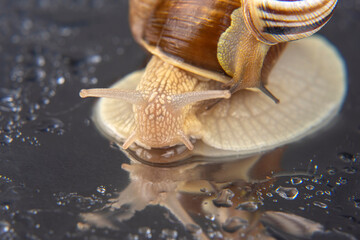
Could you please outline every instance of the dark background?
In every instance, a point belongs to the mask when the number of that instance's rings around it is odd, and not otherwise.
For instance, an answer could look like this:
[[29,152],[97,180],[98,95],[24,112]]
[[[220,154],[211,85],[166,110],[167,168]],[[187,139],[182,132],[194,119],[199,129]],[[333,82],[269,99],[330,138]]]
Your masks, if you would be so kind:
[[[180,223],[172,224],[163,216],[168,211],[159,207],[149,207],[125,223],[121,231],[104,230],[93,227],[87,231],[80,231],[76,228],[80,212],[90,212],[104,205],[106,201],[128,184],[128,174],[121,169],[121,164],[128,161],[122,153],[111,145],[96,129],[91,120],[91,114],[94,100],[79,98],[78,93],[81,88],[106,87],[125,74],[144,67],[146,56],[142,49],[132,39],[128,25],[128,2],[123,0],[1,0],[0,5],[0,222],[0,239],[121,239],[131,233],[136,233],[140,226],[150,226],[153,230],[155,239],[164,227],[177,230],[180,236],[188,236]],[[359,187],[360,135],[360,66],[360,2],[356,0],[340,0],[332,19],[320,32],[336,46],[344,57],[348,70],[348,92],[342,111],[329,126],[297,143],[289,145],[282,160],[285,176],[279,178],[274,187],[289,185],[290,173],[315,172],[315,176],[299,187],[299,196],[295,201],[266,199],[263,209],[291,212],[322,223],[326,228],[360,236],[360,191]],[[312,194],[317,190],[330,192],[322,196]],[[328,208],[318,207],[314,202],[325,202]],[[311,191],[305,187],[310,184],[316,187]],[[105,193],[97,190],[102,187],[106,189]]]

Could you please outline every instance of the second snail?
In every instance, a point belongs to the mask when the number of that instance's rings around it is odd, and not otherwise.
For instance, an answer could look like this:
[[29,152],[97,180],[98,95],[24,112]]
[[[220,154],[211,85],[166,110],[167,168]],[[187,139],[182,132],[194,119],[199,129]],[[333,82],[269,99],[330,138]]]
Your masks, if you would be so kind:
[[321,127],[336,114],[342,103],[346,91],[345,70],[340,56],[334,47],[321,37],[313,37],[296,41],[314,34],[330,19],[337,2],[336,0],[301,0],[297,1],[257,0],[130,0],[130,24],[133,36],[137,42],[153,55],[145,70],[132,73],[125,77],[108,89],[93,89],[81,90],[80,97],[102,97],[95,107],[95,120],[99,128],[109,137],[118,142],[122,142],[125,149],[134,143],[147,148],[162,148],[182,144],[192,151],[194,141],[200,139],[211,147],[246,154],[267,150],[295,140]]

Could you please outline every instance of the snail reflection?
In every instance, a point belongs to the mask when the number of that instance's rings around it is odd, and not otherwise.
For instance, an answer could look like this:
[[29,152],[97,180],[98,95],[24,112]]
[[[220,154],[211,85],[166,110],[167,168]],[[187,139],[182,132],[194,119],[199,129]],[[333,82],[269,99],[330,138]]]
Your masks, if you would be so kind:
[[[172,161],[170,156],[168,163],[160,163],[153,160],[159,156],[166,157],[159,152],[152,153],[153,150],[142,149],[148,152],[147,156],[152,156],[151,161],[159,166],[153,166],[139,162],[139,155],[145,156],[139,149],[128,149],[127,154],[131,159],[130,164],[124,163],[121,167],[129,173],[130,184],[123,190],[102,209],[91,213],[86,213],[82,215],[84,221],[95,226],[109,228],[117,230],[121,229],[121,223],[132,218],[137,211],[143,211],[147,206],[158,205],[168,209],[175,218],[197,239],[276,239],[267,229],[274,229],[278,232],[291,236],[307,238],[318,232],[323,232],[323,227],[319,224],[295,215],[286,213],[261,210],[262,202],[259,196],[266,194],[270,186],[275,180],[274,176],[282,170],[280,165],[283,149],[278,149],[262,156],[258,155],[240,159],[236,157],[228,158],[228,162],[223,159],[206,157],[207,161],[198,156],[191,156],[193,152],[186,150],[189,154],[185,161]],[[183,156],[184,152],[178,153]]]

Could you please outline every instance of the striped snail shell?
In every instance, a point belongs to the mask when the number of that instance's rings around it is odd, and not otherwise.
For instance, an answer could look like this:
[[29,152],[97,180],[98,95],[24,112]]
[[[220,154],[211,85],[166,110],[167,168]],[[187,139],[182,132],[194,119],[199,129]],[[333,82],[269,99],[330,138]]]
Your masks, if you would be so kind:
[[325,25],[329,20],[338,1],[320,0],[252,0],[248,1],[244,0],[244,11],[247,27],[259,41],[269,44],[275,44],[281,42],[286,42],[300,39],[312,35]]
[[310,36],[316,32],[327,23],[330,18],[337,3],[337,1],[325,0],[250,0],[248,1],[244,0],[244,11],[246,22],[248,28],[258,40],[268,44],[273,44],[295,40]]
[[[192,139],[203,139],[205,143],[221,149],[250,152],[285,142],[283,134],[270,141],[269,136],[264,138],[252,136],[251,140],[241,141],[233,137],[246,126],[239,125],[237,117],[248,116],[256,122],[257,115],[251,113],[255,108],[261,112],[274,114],[271,110],[284,112],[289,111],[281,108],[262,96],[261,92],[278,101],[268,89],[276,92],[275,96],[281,98],[282,106],[287,106],[287,95],[282,93],[279,89],[293,88],[288,83],[295,83],[294,87],[300,84],[311,84],[315,69],[307,69],[328,60],[313,58],[310,53],[301,57],[298,51],[311,45],[305,44],[292,51],[294,58],[287,56],[288,63],[282,61],[284,72],[295,67],[294,76],[286,77],[295,81],[279,82],[280,75],[272,77],[276,62],[282,58],[286,43],[283,39],[279,41],[261,41],[248,22],[257,27],[259,32],[264,29],[257,22],[265,21],[258,12],[260,7],[275,6],[272,2],[277,2],[286,6],[304,1],[283,1],[269,0],[265,1],[229,0],[130,0],[130,17],[131,29],[135,39],[153,55],[144,72],[134,73],[109,89],[97,89],[81,90],[80,97],[105,97],[99,101],[95,115],[99,127],[108,136],[124,143],[123,147],[127,148],[134,142],[147,148],[161,148],[183,143],[189,149],[193,149]],[[319,116],[326,117],[338,107],[342,99],[343,87],[335,89],[324,87],[321,92],[329,90],[333,98],[325,103],[333,106],[306,117],[308,123],[318,123]],[[308,0],[308,7],[303,11],[315,13],[320,18],[328,19],[332,11],[323,11],[321,15],[317,6],[318,0]],[[305,16],[302,11],[284,7],[278,9],[289,9],[285,16],[295,19],[299,22]],[[285,133],[287,141],[300,136],[305,123]],[[204,107],[214,103],[207,100],[229,98],[232,94],[230,100],[223,100],[210,111],[203,111]],[[333,52],[328,65],[336,65],[335,70],[343,71]],[[314,40],[315,45],[321,47],[319,51],[325,54],[332,50]],[[339,80],[328,84],[342,85],[344,80],[340,72]],[[293,65],[297,57],[306,63],[302,66]],[[321,27],[315,24],[312,30],[308,29],[312,34]],[[300,92],[295,92],[293,97],[302,100]],[[260,108],[255,106],[257,101],[265,101]],[[219,122],[214,120],[221,116],[228,116]],[[332,9],[335,5],[337,0],[330,0]],[[256,126],[256,133],[261,133],[261,126]],[[244,136],[255,131],[244,130]],[[305,36],[302,31],[298,30],[300,38]],[[226,111],[238,108],[242,111]],[[296,39],[288,36],[286,41]],[[321,75],[316,81],[323,80]],[[279,32],[271,33],[278,36]]]

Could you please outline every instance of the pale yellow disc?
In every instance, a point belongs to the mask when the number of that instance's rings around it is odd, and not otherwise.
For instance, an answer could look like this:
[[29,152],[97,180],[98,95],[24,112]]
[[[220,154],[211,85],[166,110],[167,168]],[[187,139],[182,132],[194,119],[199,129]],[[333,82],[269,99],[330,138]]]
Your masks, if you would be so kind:
[[223,101],[210,111],[198,116],[203,125],[202,138],[204,142],[216,148],[239,151],[245,154],[268,150],[296,140],[324,126],[338,111],[344,99],[346,88],[346,77],[344,64],[342,58],[334,47],[328,41],[321,37],[313,37],[289,43],[283,54],[269,76],[269,83],[267,87],[281,102],[276,104],[262,92],[246,90],[236,93],[228,100]]
[[[263,93],[252,90],[246,90],[236,93],[228,100],[223,100],[212,109],[197,116],[202,124],[202,128],[194,131],[206,144],[219,149],[237,151],[237,154],[250,154],[268,150],[296,140],[322,127],[336,115],[344,99],[346,88],[346,80],[344,63],[337,50],[322,37],[313,37],[290,43],[274,68],[271,73],[267,87],[281,102],[277,105]],[[136,129],[133,116],[132,105],[121,100],[101,98],[97,104],[95,111],[95,120],[99,128],[110,138],[119,142],[123,141]],[[127,76],[112,86],[113,88],[130,89],[135,89],[144,71],[137,71]]]

